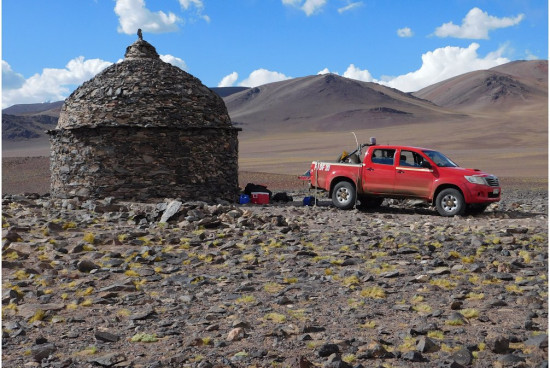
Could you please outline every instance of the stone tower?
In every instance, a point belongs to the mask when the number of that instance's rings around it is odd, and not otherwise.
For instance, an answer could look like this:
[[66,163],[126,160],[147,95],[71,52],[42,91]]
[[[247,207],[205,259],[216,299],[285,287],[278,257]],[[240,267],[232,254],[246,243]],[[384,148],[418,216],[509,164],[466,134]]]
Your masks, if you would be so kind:
[[232,124],[223,100],[194,77],[178,68],[161,60],[154,47],[140,38],[128,47],[123,61],[109,67],[79,87],[65,100],[56,129],[49,132],[51,145],[51,193],[53,197],[64,198],[70,197],[93,198],[111,197],[138,200],[167,197],[194,200],[214,201],[220,199],[235,201],[238,194],[238,130]]

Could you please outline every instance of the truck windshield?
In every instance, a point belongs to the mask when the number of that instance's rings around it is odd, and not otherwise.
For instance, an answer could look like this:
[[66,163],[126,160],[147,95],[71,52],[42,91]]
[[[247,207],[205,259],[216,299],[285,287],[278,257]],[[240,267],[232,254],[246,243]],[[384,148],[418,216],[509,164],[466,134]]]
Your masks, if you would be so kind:
[[426,150],[422,152],[427,155],[438,167],[458,167],[458,165],[441,153],[436,151]]

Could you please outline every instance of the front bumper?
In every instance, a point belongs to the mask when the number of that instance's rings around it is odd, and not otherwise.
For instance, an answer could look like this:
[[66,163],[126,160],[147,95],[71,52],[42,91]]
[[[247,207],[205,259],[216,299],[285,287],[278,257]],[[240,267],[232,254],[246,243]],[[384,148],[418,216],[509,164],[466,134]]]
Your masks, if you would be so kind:
[[466,203],[491,203],[500,201],[501,195],[501,189],[500,187],[477,184],[467,183],[465,186],[464,194]]

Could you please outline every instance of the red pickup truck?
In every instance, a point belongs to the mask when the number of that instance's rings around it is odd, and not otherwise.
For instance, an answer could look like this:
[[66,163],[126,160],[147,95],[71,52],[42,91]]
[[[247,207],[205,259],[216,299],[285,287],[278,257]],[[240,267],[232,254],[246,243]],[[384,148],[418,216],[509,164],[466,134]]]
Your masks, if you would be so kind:
[[[421,199],[436,207],[439,214],[443,216],[463,215],[467,209],[470,213],[482,213],[490,203],[500,201],[501,191],[498,178],[477,169],[469,169],[460,167],[440,152],[430,149],[404,146],[376,145],[374,138],[373,143],[360,145],[352,154],[343,154],[337,162],[312,162],[309,177],[311,187],[328,191],[334,205],[342,209],[350,209],[358,203],[364,207],[376,207],[381,205],[384,198],[400,198]],[[366,151],[362,155],[362,149],[366,147]]]

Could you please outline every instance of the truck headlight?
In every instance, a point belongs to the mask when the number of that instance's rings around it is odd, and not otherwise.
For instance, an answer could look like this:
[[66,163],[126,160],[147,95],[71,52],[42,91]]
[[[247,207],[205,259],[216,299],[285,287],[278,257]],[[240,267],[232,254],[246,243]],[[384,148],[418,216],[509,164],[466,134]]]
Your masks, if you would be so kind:
[[471,183],[476,184],[487,185],[487,184],[484,178],[480,176],[465,176],[465,179],[469,181]]

